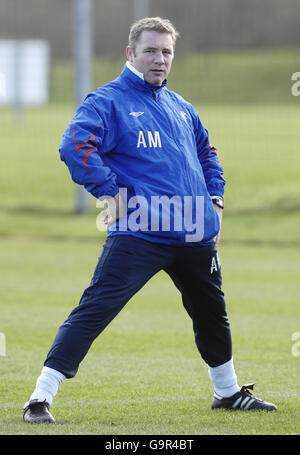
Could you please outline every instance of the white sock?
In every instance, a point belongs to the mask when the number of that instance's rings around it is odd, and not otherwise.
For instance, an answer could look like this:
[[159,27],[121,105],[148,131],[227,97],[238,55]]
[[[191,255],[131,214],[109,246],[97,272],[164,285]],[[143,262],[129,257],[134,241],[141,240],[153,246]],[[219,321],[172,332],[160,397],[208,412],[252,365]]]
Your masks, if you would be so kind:
[[233,363],[233,358],[227,362],[217,367],[212,367],[208,366],[209,376],[214,386],[214,390],[217,395],[221,397],[229,397],[233,395],[237,392],[240,391],[240,387],[238,385]]
[[29,400],[36,399],[46,400],[49,405],[51,405],[52,401],[58,390],[59,385],[61,384],[66,377],[61,373],[56,370],[47,367],[43,367],[40,375],[37,380],[35,389]]

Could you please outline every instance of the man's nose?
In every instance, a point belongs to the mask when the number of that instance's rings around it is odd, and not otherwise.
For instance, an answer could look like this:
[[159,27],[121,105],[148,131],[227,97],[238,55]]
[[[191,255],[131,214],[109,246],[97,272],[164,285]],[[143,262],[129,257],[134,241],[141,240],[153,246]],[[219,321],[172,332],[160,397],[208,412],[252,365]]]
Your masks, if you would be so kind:
[[160,64],[164,64],[165,60],[164,61],[164,56],[162,52],[157,52],[155,56],[155,62]]

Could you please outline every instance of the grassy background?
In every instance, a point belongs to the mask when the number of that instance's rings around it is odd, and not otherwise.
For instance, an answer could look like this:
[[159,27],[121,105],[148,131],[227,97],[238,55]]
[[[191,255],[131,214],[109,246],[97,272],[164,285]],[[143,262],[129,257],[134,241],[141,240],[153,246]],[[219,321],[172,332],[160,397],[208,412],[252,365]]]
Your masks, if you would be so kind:
[[[299,158],[299,99],[282,95],[283,88],[290,91],[290,74],[285,77],[286,66],[295,51],[290,51],[276,61],[277,52],[261,59],[261,52],[248,64],[259,62],[262,77],[257,77],[242,71],[246,59],[233,54],[223,55],[223,75],[229,74],[227,64],[235,59],[235,91],[231,78],[226,75],[226,83],[231,87],[232,101],[213,96],[217,76],[202,93],[211,93],[211,100],[195,98],[200,117],[211,134],[211,142],[217,146],[228,184],[220,253],[227,306],[232,328],[235,364],[240,384],[256,381],[256,394],[276,403],[279,411],[270,414],[210,412],[212,390],[206,368],[194,345],[191,323],[181,304],[180,296],[163,272],[152,279],[131,301],[93,345],[75,378],[63,383],[51,409],[57,420],[56,426],[28,426],[22,422],[22,406],[31,393],[45,357],[59,326],[78,301],[93,272],[104,238],[96,229],[97,208],[92,198],[90,214],[82,216],[74,215],[74,188],[66,168],[59,160],[58,147],[63,132],[73,113],[72,103],[57,103],[58,90],[49,106],[26,111],[22,123],[16,123],[13,111],[4,108],[0,112],[2,165],[0,171],[0,291],[1,307],[0,330],[6,337],[6,356],[0,357],[0,434],[265,434],[300,434],[299,377],[300,358],[291,356],[292,334],[300,331],[300,310],[298,292],[300,233]],[[272,61],[284,84],[262,101],[252,98],[238,104],[233,98],[243,91],[245,74],[252,93],[266,94],[262,80],[268,81],[268,68]],[[64,86],[68,65],[58,69],[51,87]],[[196,75],[208,85],[207,78],[191,64],[191,85],[197,83]],[[113,76],[116,66],[110,67],[107,62],[106,77]]]
[[[194,104],[203,103],[231,103],[238,104],[249,103],[253,104],[266,102],[271,103],[294,102],[291,93],[291,75],[299,70],[300,50],[296,48],[258,48],[217,52],[206,52],[186,55],[182,54],[176,54],[168,81],[168,86],[173,90],[177,91]],[[72,63],[63,62],[52,66],[50,85],[52,102],[73,102],[73,92],[74,76]],[[93,72],[94,88],[110,81],[118,76],[125,62],[124,57],[117,60],[112,60],[108,58],[98,58],[94,60]]]

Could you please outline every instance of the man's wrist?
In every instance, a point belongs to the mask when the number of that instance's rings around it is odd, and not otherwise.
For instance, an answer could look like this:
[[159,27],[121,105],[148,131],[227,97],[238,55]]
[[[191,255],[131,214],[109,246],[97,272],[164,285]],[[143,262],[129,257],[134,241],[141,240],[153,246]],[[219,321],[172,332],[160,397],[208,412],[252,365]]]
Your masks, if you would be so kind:
[[217,196],[213,195],[212,197],[211,195],[212,202],[217,206],[223,210],[224,208],[224,200],[221,196]]

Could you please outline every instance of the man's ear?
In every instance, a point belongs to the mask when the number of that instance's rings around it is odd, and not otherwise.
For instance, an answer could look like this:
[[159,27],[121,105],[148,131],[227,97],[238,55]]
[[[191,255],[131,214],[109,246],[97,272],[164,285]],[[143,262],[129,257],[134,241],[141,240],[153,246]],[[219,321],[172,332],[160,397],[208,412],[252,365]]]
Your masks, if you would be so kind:
[[134,54],[133,49],[129,46],[127,46],[126,49],[126,56],[129,62],[132,63]]

